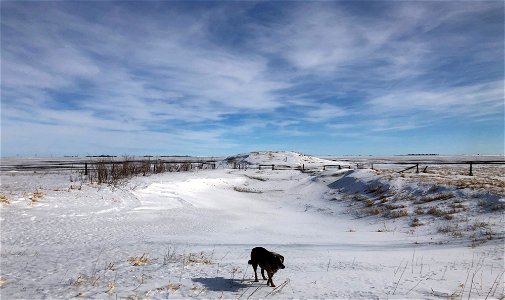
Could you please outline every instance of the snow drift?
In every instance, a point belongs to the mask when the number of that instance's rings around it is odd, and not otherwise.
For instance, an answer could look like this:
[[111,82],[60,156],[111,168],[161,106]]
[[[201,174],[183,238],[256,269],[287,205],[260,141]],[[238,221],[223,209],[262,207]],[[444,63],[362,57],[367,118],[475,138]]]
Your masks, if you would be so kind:
[[[134,178],[120,188],[80,181],[76,174],[18,172],[2,174],[1,241],[0,295],[5,299],[86,297],[91,298],[296,298],[503,298],[503,195],[493,189],[449,186],[412,177],[394,177],[372,170],[314,170],[310,172],[295,170],[241,170],[226,168],[230,163],[307,165],[320,166],[334,162],[290,152],[261,152],[227,158],[217,170],[195,170],[183,173],[167,173]],[[255,284],[252,268],[247,264],[251,248],[261,246],[284,255],[286,268],[275,275],[276,289],[267,287],[264,280]]]

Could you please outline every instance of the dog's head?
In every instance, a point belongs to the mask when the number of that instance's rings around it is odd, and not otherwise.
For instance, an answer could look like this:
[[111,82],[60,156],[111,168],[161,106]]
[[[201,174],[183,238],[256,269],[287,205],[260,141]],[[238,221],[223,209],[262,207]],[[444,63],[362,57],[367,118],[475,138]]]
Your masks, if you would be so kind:
[[273,252],[272,253],[274,257],[275,257],[278,269],[284,269],[285,267],[283,263],[284,261],[284,257],[281,255],[277,253]]

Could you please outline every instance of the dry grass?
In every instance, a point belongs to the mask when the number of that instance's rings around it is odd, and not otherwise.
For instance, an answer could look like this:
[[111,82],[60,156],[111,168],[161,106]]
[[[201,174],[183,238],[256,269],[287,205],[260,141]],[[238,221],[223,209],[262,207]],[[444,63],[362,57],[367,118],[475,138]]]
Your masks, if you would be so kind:
[[265,181],[269,180],[267,178],[257,177],[258,176],[245,175],[245,177],[255,180],[261,181]]
[[30,199],[32,203],[35,203],[44,195],[43,192],[37,191],[35,192],[30,196],[29,195],[29,199]]
[[0,203],[5,205],[10,204],[10,202],[6,196],[1,194],[0,195]]
[[233,189],[238,192],[247,193],[262,193],[262,191],[258,191],[253,189],[251,189],[244,187],[234,187]]
[[187,258],[186,262],[189,264],[212,264],[212,254],[209,255],[202,251],[199,253],[190,253]]
[[107,284],[107,288],[106,293],[109,294],[109,295],[113,293],[116,287],[115,283],[114,282],[110,282]]
[[79,287],[84,285],[88,285],[95,286],[100,280],[100,276],[95,275],[91,276],[84,275],[80,275],[73,281],[71,281],[70,285],[75,287]]
[[140,257],[134,256],[127,259],[129,263],[133,266],[140,266],[149,264],[151,260],[148,257],[145,253]]
[[180,284],[175,284],[170,282],[165,286],[163,286],[155,289],[159,292],[164,291],[169,291],[174,292],[178,290],[179,290],[182,285]]

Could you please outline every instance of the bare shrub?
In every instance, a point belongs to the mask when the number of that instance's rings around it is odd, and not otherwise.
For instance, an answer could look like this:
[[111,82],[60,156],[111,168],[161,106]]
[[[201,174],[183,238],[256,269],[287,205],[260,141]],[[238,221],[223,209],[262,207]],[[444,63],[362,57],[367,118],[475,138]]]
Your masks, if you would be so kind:
[[100,161],[96,166],[96,170],[97,182],[100,183],[98,184],[107,183],[108,177],[109,177],[108,174],[109,173],[107,169],[106,162],[104,161]]
[[445,214],[443,217],[444,219],[449,220],[451,220],[455,217],[453,215],[448,213],[449,214]]
[[163,257],[163,265],[166,265],[170,263],[174,263],[178,261],[179,259],[176,253],[176,249],[169,246],[166,252]]
[[420,221],[421,220],[417,217],[413,218],[415,219],[412,219],[410,226],[413,227],[417,227],[423,225]]
[[436,207],[432,207],[428,210],[428,214],[439,217],[444,215],[447,213],[442,210]]
[[421,197],[413,203],[420,204],[430,202],[443,200],[447,200],[455,197],[455,195],[451,192],[447,192],[445,193],[441,193],[433,195]]
[[491,206],[491,211],[496,211],[505,210],[505,203],[501,203]]
[[377,215],[381,213],[381,212],[380,208],[375,208],[371,209],[371,214],[373,215]]
[[461,203],[453,203],[451,207],[453,207],[452,208],[449,213],[452,214],[461,213],[459,212],[469,211],[470,209],[465,205]]
[[379,195],[379,194],[381,195],[385,193],[388,189],[384,186],[378,185],[380,186],[369,186],[366,191],[367,193]]
[[160,160],[159,160],[157,164],[155,166],[155,173],[163,173],[167,171],[167,168],[165,163]]
[[392,218],[398,218],[408,216],[409,214],[407,210],[393,210],[395,211],[391,211],[389,215]]
[[393,210],[401,208],[406,208],[406,205],[404,204],[385,204],[384,206],[388,209]]
[[354,194],[353,196],[353,200],[358,201],[365,201],[369,199],[367,196],[360,194],[356,193],[358,194]]
[[180,171],[185,171],[185,172],[190,170],[192,167],[191,163],[184,163],[182,164],[181,164],[179,172]]
[[99,184],[107,184],[116,187],[120,186],[125,183],[126,180],[135,176],[161,173],[166,172],[173,172],[188,171],[192,169],[192,163],[166,163],[161,160],[153,161],[150,160],[136,161],[131,157],[125,156],[123,161],[115,161],[109,158],[98,160],[89,171],[88,178],[89,182],[95,182]]
[[437,185],[432,185],[428,190],[429,193],[435,193],[439,191],[440,187]]
[[483,222],[476,222],[468,226],[467,229],[470,230],[474,231],[480,229],[484,229],[489,228],[489,223]]
[[460,227],[456,224],[457,225],[452,225],[448,224],[448,225],[441,227],[438,228],[438,232],[451,235],[451,236],[461,238],[459,237],[463,237],[463,234],[459,228]]
[[415,211],[414,212],[418,215],[423,215],[425,212],[424,208],[420,207],[416,207]]

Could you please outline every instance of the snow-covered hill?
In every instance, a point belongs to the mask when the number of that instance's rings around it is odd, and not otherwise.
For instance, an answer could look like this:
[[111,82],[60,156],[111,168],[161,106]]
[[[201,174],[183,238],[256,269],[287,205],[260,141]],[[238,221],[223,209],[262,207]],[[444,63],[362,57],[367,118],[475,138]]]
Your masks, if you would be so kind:
[[227,158],[220,163],[220,166],[225,167],[236,165],[243,165],[255,167],[261,165],[274,165],[282,167],[300,168],[303,166],[307,168],[316,167],[320,167],[324,165],[339,165],[348,166],[347,162],[334,161],[320,158],[313,156],[305,155],[301,153],[288,151],[262,151],[260,152],[252,152],[245,154],[240,154],[235,156],[231,156]]

